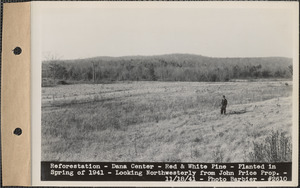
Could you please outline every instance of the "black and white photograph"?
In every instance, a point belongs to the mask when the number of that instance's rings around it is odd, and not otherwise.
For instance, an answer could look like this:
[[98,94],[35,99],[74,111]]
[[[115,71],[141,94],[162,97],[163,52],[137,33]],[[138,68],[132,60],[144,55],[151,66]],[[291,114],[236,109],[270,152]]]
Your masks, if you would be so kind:
[[[282,3],[269,4],[265,2],[264,6],[258,6],[239,4],[220,6],[214,4],[189,2],[185,4],[167,3],[104,3],[87,3],[83,6],[74,6],[71,2],[57,2],[40,8],[37,19],[38,27],[34,32],[38,33],[40,50],[40,90],[41,104],[40,109],[41,161],[70,162],[113,162],[117,164],[133,162],[142,163],[206,163],[210,164],[227,163],[292,163],[295,146],[293,142],[295,127],[293,105],[298,82],[295,76],[298,72],[297,57],[298,52],[295,35],[297,7]],[[117,169],[122,169],[122,165],[113,165]]]

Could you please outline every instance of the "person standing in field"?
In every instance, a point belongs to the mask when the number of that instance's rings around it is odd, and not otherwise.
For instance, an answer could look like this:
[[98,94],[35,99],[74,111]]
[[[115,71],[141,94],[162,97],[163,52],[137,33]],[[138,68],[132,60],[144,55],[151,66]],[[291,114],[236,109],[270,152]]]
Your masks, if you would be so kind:
[[225,95],[223,95],[223,98],[221,104],[221,114],[226,114],[227,98],[226,100]]

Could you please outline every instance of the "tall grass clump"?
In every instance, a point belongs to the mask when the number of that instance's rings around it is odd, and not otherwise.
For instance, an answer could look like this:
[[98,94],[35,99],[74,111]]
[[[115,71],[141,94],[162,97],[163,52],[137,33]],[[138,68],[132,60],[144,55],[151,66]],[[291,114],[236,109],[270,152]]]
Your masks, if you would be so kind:
[[263,143],[254,142],[253,144],[254,144],[253,152],[250,152],[249,157],[250,162],[291,162],[292,158],[292,146],[290,137],[288,137],[282,132],[277,131],[273,131],[270,135],[266,137]]
[[224,162],[224,152],[219,145],[214,151],[213,156],[213,162],[217,163],[221,163]]

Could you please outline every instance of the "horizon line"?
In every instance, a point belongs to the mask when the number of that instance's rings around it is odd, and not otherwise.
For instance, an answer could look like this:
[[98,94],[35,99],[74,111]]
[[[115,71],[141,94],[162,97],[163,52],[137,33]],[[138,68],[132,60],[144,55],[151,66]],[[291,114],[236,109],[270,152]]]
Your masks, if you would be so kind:
[[293,57],[281,56],[251,56],[253,57],[246,56],[231,56],[223,57],[225,56],[220,57],[216,56],[207,56],[199,54],[187,53],[166,53],[168,54],[164,54],[146,55],[128,55],[112,56],[106,55],[100,56],[96,56],[80,58],[72,58],[66,59],[62,57],[57,59],[48,59],[50,60],[44,59],[42,57],[42,61],[62,60],[80,60],[98,58],[118,58],[135,57],[150,57],[159,56],[176,55],[185,55],[200,56],[210,58],[277,58],[286,58],[293,59]]

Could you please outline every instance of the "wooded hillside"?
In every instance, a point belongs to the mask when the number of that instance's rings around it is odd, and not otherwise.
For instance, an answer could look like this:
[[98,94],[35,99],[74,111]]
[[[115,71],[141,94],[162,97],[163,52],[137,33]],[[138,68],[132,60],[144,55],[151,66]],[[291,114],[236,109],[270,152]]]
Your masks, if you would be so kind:
[[197,55],[183,54],[168,54],[170,55],[146,56],[105,57],[98,57],[85,59],[71,60],[58,60],[42,61],[42,67],[43,71],[42,75],[43,79],[43,83],[47,82],[51,82],[55,83],[62,80],[69,82],[93,82],[97,83],[109,81],[213,81],[229,81],[232,79],[245,79],[268,78],[292,78],[292,58],[276,57],[252,58],[214,58]]

